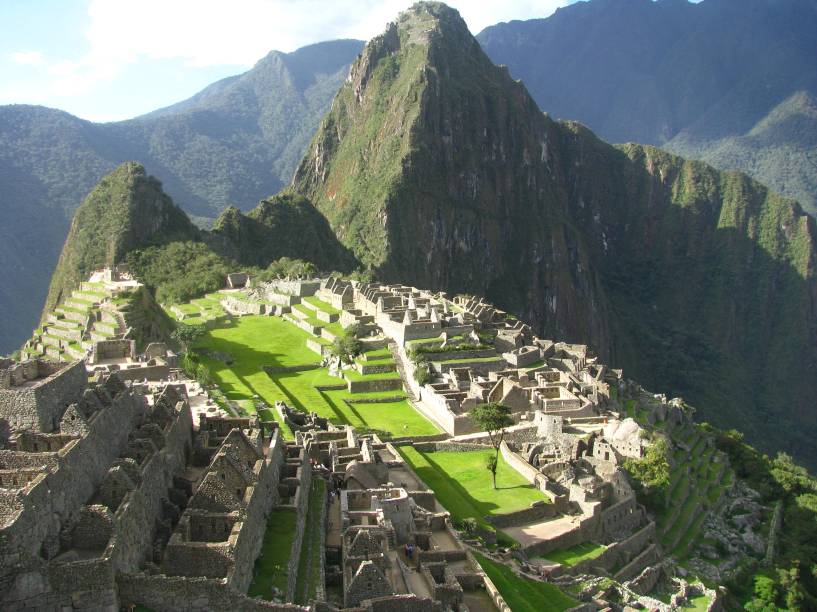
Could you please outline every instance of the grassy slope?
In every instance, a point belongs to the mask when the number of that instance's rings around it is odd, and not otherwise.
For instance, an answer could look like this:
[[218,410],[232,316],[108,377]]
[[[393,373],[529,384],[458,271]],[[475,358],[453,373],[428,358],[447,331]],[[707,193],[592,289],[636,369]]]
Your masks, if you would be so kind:
[[[229,365],[212,358],[204,358],[217,382],[228,398],[235,400],[249,400],[256,394],[272,407],[276,400],[282,400],[294,407],[306,412],[314,412],[339,424],[349,423],[361,429],[375,430],[388,435],[432,435],[440,431],[404,400],[380,403],[348,405],[344,400],[356,400],[382,397],[391,398],[405,396],[399,391],[358,394],[350,394],[344,390],[320,391],[316,387],[345,385],[343,380],[330,376],[326,370],[321,368],[300,372],[269,375],[262,369],[266,366],[292,366],[318,363],[318,355],[306,347],[306,340],[311,337],[308,333],[282,319],[275,317],[245,316],[220,325],[208,332],[200,346],[214,351],[229,354],[235,361]],[[375,374],[358,379],[378,379],[384,375]]]
[[260,555],[255,564],[253,581],[249,588],[248,593],[250,597],[260,596],[264,599],[271,600],[271,588],[276,587],[282,591],[286,592],[287,584],[287,565],[295,535],[295,528],[297,517],[296,512],[285,510],[274,510],[269,517]]
[[472,517],[485,526],[484,516],[507,513],[527,508],[532,502],[549,500],[542,493],[535,489],[500,457],[497,473],[497,490],[493,489],[490,474],[485,467],[488,458],[494,451],[452,452],[420,452],[409,445],[398,449],[404,459],[424,482],[433,489],[439,501],[451,514],[455,522]]
[[556,585],[525,579],[517,575],[508,567],[494,562],[479,553],[475,553],[476,559],[497,588],[513,612],[560,612],[575,606],[578,602],[566,595]]
[[548,560],[556,562],[566,566],[573,566],[585,560],[597,558],[606,550],[606,546],[590,543],[584,543],[562,550],[547,553],[546,557]]

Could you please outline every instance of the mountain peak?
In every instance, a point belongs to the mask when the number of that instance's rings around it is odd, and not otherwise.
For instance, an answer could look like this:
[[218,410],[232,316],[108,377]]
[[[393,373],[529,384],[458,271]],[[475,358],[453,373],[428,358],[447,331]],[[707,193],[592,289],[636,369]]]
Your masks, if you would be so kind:
[[130,161],[121,164],[103,178],[84,200],[75,213],[53,277],[44,312],[50,312],[62,299],[94,270],[119,263],[129,251],[169,240],[196,238],[199,233],[184,213],[164,192],[160,180],[148,175],[142,164]]

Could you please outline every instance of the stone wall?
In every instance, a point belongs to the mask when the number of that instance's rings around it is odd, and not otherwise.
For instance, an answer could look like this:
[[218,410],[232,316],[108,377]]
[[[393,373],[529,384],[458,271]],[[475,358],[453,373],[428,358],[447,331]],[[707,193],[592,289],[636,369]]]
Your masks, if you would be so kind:
[[58,429],[62,415],[67,407],[80,399],[87,385],[87,374],[84,362],[77,361],[45,377],[34,380],[30,380],[19,386],[0,386],[0,420],[6,420],[11,428],[25,428],[48,432]]
[[526,524],[555,517],[558,513],[556,504],[543,501],[524,509],[509,513],[494,515],[486,515],[485,520],[490,524],[499,529]]
[[279,428],[273,432],[266,460],[262,462],[263,467],[259,472],[255,489],[246,510],[241,530],[236,540],[233,551],[235,563],[227,584],[241,592],[246,592],[252,582],[254,562],[260,553],[266,528],[267,519],[273,506],[278,500],[278,485],[284,453],[282,448],[285,444]]
[[306,461],[301,480],[301,485],[299,491],[299,496],[296,498],[298,518],[296,525],[296,537],[292,547],[292,553],[289,562],[288,570],[287,599],[291,601],[294,597],[297,585],[298,569],[302,548],[306,516],[308,508],[308,503],[311,487],[311,469],[310,464]]
[[401,379],[398,377],[393,379],[358,380],[348,380],[348,389],[350,393],[359,393],[376,392],[396,390],[403,388],[403,384]]
[[127,495],[115,513],[115,536],[109,547],[114,565],[119,571],[135,571],[143,561],[151,557],[152,547],[156,521],[163,516],[163,507],[162,500],[167,497],[167,490],[173,486],[173,476],[184,470],[187,456],[192,446],[193,423],[190,408],[186,403],[180,402],[175,406],[179,416],[166,428],[164,445],[160,452],[155,453],[142,468],[142,480],[139,488]]
[[[587,573],[598,573],[597,567],[609,573],[617,568],[630,568],[622,579],[622,581],[632,577],[640,572],[644,565],[636,571],[636,566],[635,562],[649,546],[655,542],[656,532],[655,523],[651,522],[625,540],[612,544],[598,557],[580,562],[571,567],[563,567],[562,572],[556,571],[551,575],[557,575],[564,573],[575,575]],[[625,571],[620,569],[619,574]]]
[[275,603],[249,597],[230,587],[222,580],[138,574],[139,575],[121,575],[117,577],[120,601],[123,608],[127,609],[133,605],[141,605],[157,612],[193,612],[219,610],[240,610],[246,612],[308,612],[310,608],[288,604]]
[[119,339],[115,340],[107,340],[94,342],[92,346],[91,363],[95,363],[100,360],[109,359],[133,358],[135,354],[135,341],[127,339]]
[[313,281],[305,280],[274,280],[264,285],[265,289],[269,289],[274,293],[285,295],[304,297],[314,295],[321,287],[321,281],[317,280]]
[[317,362],[313,364],[303,364],[292,366],[264,366],[264,371],[269,375],[292,373],[315,370],[321,367]]
[[44,475],[28,490],[28,494],[19,501],[19,514],[11,524],[4,524],[0,534],[0,567],[39,558],[42,542],[57,540],[63,522],[79,510],[93,494],[114,461],[125,447],[134,417],[143,410],[142,397],[137,398],[125,392],[116,397],[109,406],[101,409],[91,421],[89,433],[76,441],[67,445],[57,453],[61,463],[57,469]]
[[149,365],[144,364],[136,367],[131,367],[118,370],[117,371],[121,379],[127,381],[142,381],[140,380],[156,381],[167,380],[170,376],[170,366],[165,364]]

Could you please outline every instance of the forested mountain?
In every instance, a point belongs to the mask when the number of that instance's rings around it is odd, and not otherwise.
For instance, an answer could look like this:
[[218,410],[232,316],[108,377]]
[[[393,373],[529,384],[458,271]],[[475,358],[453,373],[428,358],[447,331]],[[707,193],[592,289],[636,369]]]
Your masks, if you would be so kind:
[[185,210],[199,217],[215,218],[229,203],[247,209],[287,184],[315,128],[348,71],[348,65],[361,49],[363,42],[344,40],[316,44],[288,54],[273,51],[246,73],[217,82],[188,100],[132,120],[98,125],[54,109],[21,105],[0,106],[0,207],[4,220],[0,225],[0,307],[5,312],[0,322],[0,351],[11,351],[19,345],[36,322],[73,211],[102,176],[124,161],[137,160],[162,181],[165,188]]
[[153,289],[161,301],[185,300],[222,287],[226,274],[243,269],[258,275],[272,262],[284,258],[311,262],[323,270],[349,272],[357,265],[354,256],[337,241],[325,218],[301,195],[285,191],[265,199],[247,213],[229,206],[218,218],[212,231],[198,229],[165,192],[160,181],[147,173],[143,165],[135,162],[125,162],[103,177],[76,210],[53,276],[43,312],[43,318],[96,269],[127,263],[138,278]]
[[703,163],[687,161],[647,145],[608,146],[579,124],[557,122],[542,114],[524,86],[490,61],[456,12],[437,3],[422,3],[406,12],[380,36],[370,42],[335,99],[295,176],[294,185],[324,213],[339,238],[377,277],[389,281],[481,295],[535,324],[546,336],[590,343],[605,359],[651,387],[682,395],[703,411],[703,418],[727,427],[738,423],[751,439],[767,448],[787,448],[815,466],[817,459],[812,441],[817,429],[813,400],[817,387],[817,232],[814,221],[799,206],[739,173],[721,173]]
[[704,0],[697,5],[683,0],[593,0],[564,7],[547,19],[505,22],[485,29],[476,37],[493,62],[508,65],[514,78],[521,78],[541,108],[554,116],[583,122],[607,141],[654,144],[683,155],[703,159],[722,169],[740,169],[785,195],[798,199],[807,211],[817,213],[817,118],[813,110],[817,89],[817,3],[813,0]]

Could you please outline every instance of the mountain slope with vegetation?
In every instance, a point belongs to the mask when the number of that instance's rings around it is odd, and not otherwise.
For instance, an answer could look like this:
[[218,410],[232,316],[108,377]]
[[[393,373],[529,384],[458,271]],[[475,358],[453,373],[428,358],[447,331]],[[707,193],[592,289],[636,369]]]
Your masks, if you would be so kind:
[[306,47],[291,53],[272,52],[246,73],[217,82],[188,100],[133,120],[96,125],[55,109],[22,105],[0,106],[0,203],[5,221],[0,226],[0,255],[5,264],[0,270],[0,305],[6,315],[0,321],[0,352],[17,348],[36,321],[36,313],[41,307],[73,212],[99,179],[126,160],[139,160],[185,210],[197,217],[213,219],[230,203],[246,210],[287,184],[315,129],[363,44],[359,41],[332,41]]
[[126,255],[132,251],[167,242],[198,239],[199,231],[163,191],[159,180],[147,175],[143,166],[129,161],[104,177],[77,209],[51,282],[43,316],[52,310],[96,269],[111,267],[123,261]]
[[592,344],[602,357],[650,386],[687,397],[710,421],[726,427],[740,423],[750,439],[768,449],[785,447],[817,466],[812,440],[817,428],[812,398],[817,390],[817,233],[814,222],[796,203],[779,197],[742,174],[719,172],[701,162],[688,162],[647,145],[610,146],[576,123],[557,123],[541,113],[524,86],[489,61],[456,12],[438,3],[419,3],[368,44],[336,98],[298,170],[293,183],[326,216],[341,241],[380,279],[481,295],[537,325],[540,334]]
[[[656,144],[683,155],[699,157],[721,168],[742,170],[782,193],[798,199],[811,214],[817,213],[817,167],[812,144],[817,128],[814,118],[801,115],[803,129],[793,131],[773,120],[782,107],[791,106],[791,100],[817,95],[817,3],[813,0],[704,0],[698,4],[680,0],[591,0],[562,8],[549,18],[497,24],[482,31],[477,38],[492,61],[508,65],[514,77],[522,79],[541,108],[555,116],[582,121],[607,141]],[[752,133],[763,125],[764,135]]]
[[128,264],[135,276],[145,283],[161,302],[179,303],[221,288],[228,273],[243,270],[260,277],[299,268],[305,260],[318,270],[349,272],[356,266],[356,260],[336,239],[324,217],[302,196],[285,192],[263,201],[246,214],[233,207],[228,208],[219,218],[212,232],[198,229],[163,190],[159,180],[149,175],[140,163],[126,162],[104,177],[77,209],[52,280],[43,315],[47,314],[96,269],[123,263]]

